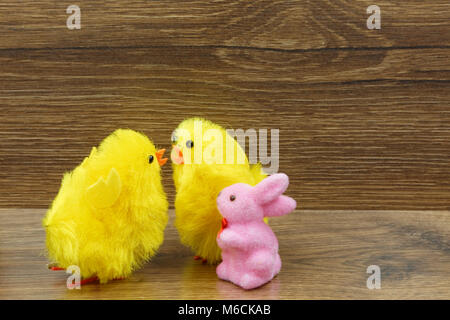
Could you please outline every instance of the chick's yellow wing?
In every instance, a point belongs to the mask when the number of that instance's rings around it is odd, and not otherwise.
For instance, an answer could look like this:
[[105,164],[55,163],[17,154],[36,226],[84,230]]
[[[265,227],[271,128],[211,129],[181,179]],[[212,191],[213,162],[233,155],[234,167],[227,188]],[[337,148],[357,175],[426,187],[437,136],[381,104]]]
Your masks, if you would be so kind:
[[106,180],[102,177],[101,177],[93,184],[87,188],[86,193],[86,197],[91,204],[92,205],[97,208],[105,208],[110,207],[116,202],[119,197],[122,188],[122,184],[121,179],[119,174],[115,168],[111,168],[111,169]]

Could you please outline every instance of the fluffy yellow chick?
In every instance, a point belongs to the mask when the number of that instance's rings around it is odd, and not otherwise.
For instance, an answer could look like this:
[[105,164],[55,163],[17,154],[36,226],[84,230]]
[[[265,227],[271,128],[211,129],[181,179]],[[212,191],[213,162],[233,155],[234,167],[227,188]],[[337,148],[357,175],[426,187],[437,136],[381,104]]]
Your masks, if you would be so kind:
[[237,183],[246,183],[250,185],[255,185],[266,177],[260,164],[250,166],[244,151],[236,140],[228,134],[224,128],[210,121],[199,118],[190,118],[182,122],[174,132],[172,136],[172,146],[171,157],[173,169],[173,177],[176,190],[175,208],[176,212],[175,224],[183,244],[189,247],[195,252],[196,258],[202,258],[204,262],[215,264],[221,260],[221,252],[215,239],[221,227],[222,217],[216,206],[216,199],[220,191],[230,185]]
[[79,266],[83,281],[88,282],[98,279],[101,284],[113,279],[125,278],[152,256],[153,256],[163,241],[163,235],[168,219],[168,203],[161,183],[160,168],[167,160],[162,158],[164,150],[157,150],[152,142],[143,134],[127,129],[118,129],[104,140],[98,148],[93,148],[90,155],[77,167],[71,172],[65,174],[59,191],[43,221],[47,236],[46,241],[49,257],[58,265],[53,269],[64,269],[72,265]]

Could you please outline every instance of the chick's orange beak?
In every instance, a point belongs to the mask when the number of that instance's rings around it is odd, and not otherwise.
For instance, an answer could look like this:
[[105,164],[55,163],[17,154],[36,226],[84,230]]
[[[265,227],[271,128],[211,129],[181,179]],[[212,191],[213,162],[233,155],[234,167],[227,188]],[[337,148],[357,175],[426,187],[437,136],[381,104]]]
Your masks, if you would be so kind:
[[180,165],[180,164],[184,164],[184,160],[182,151],[181,150],[178,146],[173,146],[171,153],[171,159],[173,163]]
[[158,150],[155,154],[156,154],[156,157],[160,166],[162,167],[168,160],[168,158],[162,158],[166,150],[167,149],[162,149]]

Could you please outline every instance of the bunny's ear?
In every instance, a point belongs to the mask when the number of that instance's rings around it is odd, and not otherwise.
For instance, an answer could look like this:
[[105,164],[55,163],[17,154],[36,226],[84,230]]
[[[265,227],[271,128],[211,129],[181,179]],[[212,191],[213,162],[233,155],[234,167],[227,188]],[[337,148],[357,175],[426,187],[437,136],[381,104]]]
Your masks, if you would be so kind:
[[293,199],[287,196],[281,195],[276,199],[264,205],[263,206],[264,217],[268,217],[281,216],[289,213],[293,211],[296,207],[296,201]]
[[279,197],[287,188],[289,184],[289,179],[287,175],[282,173],[274,174],[266,178],[259,183],[254,187],[252,191],[259,204],[263,205],[272,201]]

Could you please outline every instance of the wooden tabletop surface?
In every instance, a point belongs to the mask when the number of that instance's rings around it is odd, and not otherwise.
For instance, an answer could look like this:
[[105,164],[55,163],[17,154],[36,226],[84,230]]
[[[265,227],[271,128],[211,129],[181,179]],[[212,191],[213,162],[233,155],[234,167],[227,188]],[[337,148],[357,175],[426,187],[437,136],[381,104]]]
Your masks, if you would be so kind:
[[[105,285],[93,284],[84,285],[79,291],[66,289],[67,274],[62,271],[48,271],[44,249],[45,234],[40,222],[45,212],[41,209],[0,209],[0,299],[345,299],[446,299],[450,298],[450,212],[440,211],[297,211],[287,216],[271,220],[271,225],[278,237],[283,265],[280,274],[271,282],[257,290],[245,291],[216,277],[214,266],[203,265],[198,261],[194,261],[191,253],[179,243],[177,234],[171,221],[166,231],[166,238],[157,256],[128,279],[111,282]],[[379,265],[381,272],[381,289],[368,289],[366,283],[369,276],[366,272],[369,265]]]

